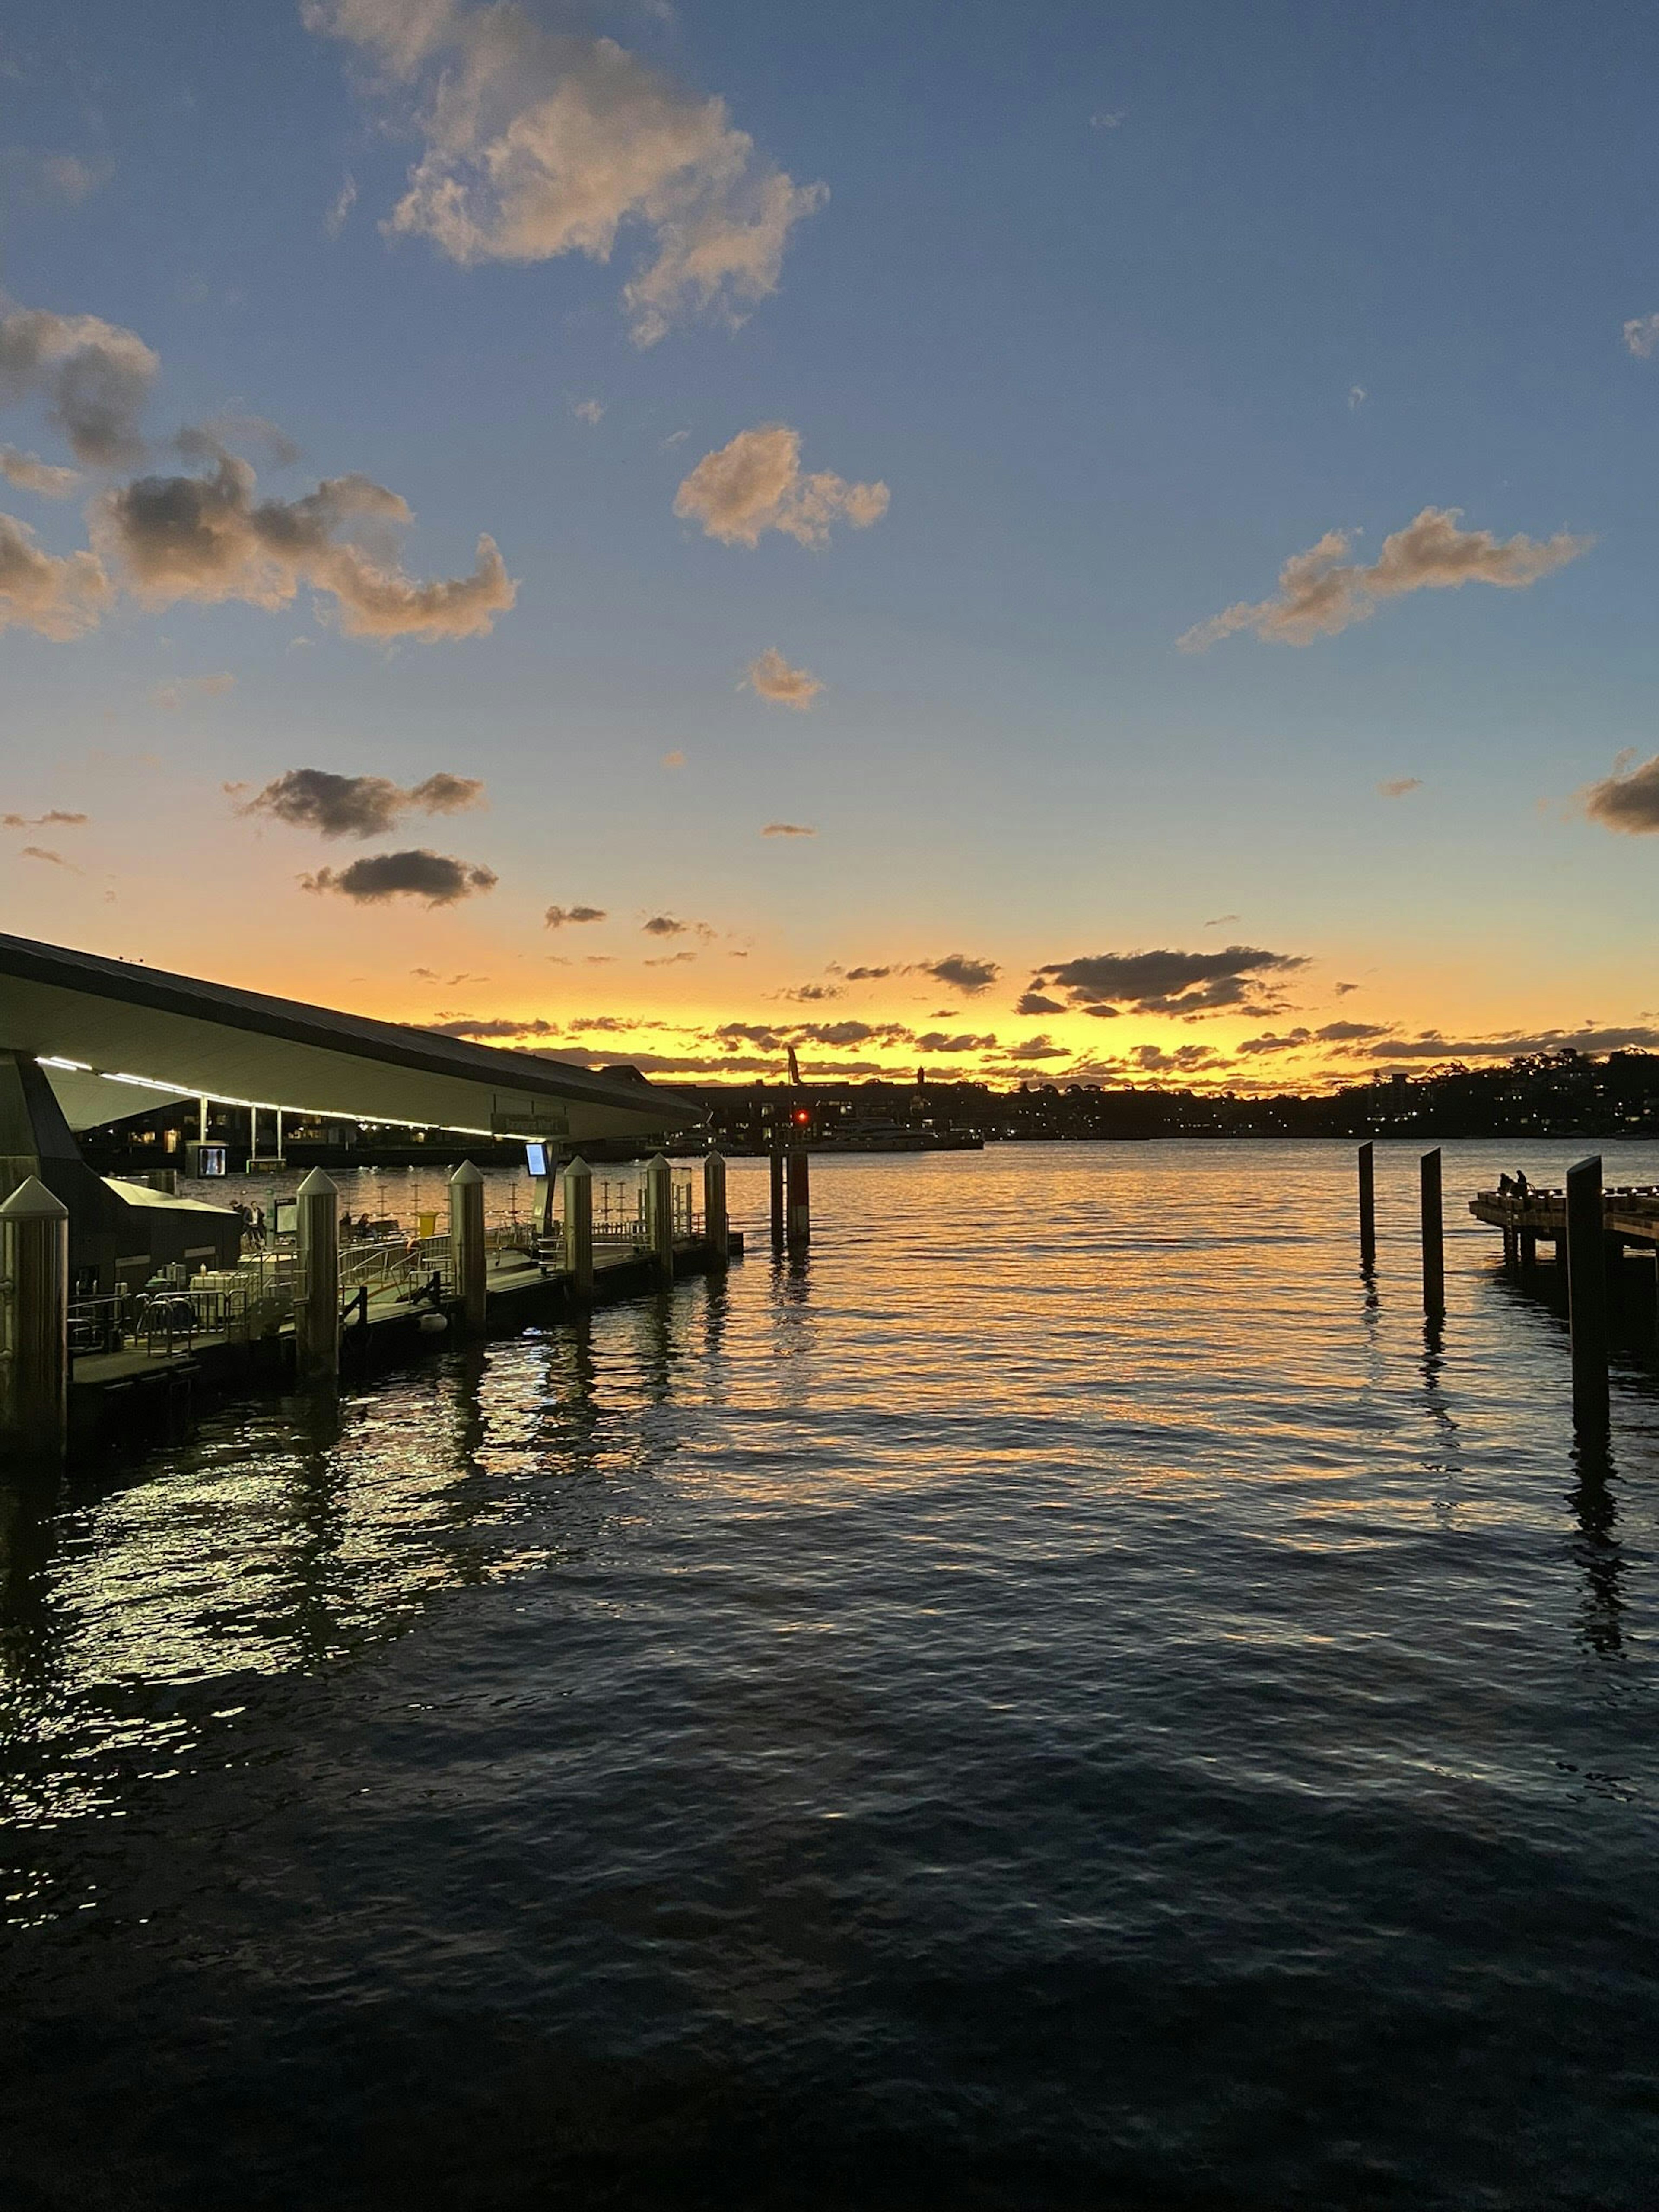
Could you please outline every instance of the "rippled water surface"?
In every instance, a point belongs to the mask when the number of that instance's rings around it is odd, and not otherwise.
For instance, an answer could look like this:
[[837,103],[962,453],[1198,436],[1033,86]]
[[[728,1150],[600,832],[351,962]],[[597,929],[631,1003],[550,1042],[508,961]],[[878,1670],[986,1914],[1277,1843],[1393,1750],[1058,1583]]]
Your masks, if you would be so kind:
[[[68,2206],[1637,2207],[1659,2202],[1659,1916],[1654,1527],[1659,1482],[1652,1279],[1631,1291],[1607,1463],[1574,1455],[1562,1321],[1502,1275],[1462,1201],[1503,1165],[1556,1181],[1571,1151],[1446,1147],[1449,1310],[1442,1336],[1425,1338],[1415,1279],[1415,1151],[1379,1148],[1382,1246],[1374,1285],[1357,1270],[1350,1148],[1257,1144],[994,1148],[980,1155],[815,1161],[816,1243],[799,1264],[765,1254],[760,1164],[732,1170],[751,1255],[727,1279],[428,1360],[328,1409],[270,1401],[210,1411],[190,1443],[44,1494],[0,1486],[6,1759],[0,2146],[10,2205]],[[1659,1182],[1659,1147],[1609,1147],[1613,1178]]]

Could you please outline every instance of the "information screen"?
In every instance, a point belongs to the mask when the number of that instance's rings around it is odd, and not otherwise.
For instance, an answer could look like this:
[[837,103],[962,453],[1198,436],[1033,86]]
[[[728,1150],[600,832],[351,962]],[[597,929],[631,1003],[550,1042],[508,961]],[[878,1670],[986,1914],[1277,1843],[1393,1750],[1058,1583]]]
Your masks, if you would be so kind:
[[544,1178],[548,1174],[546,1146],[540,1143],[528,1143],[526,1147],[527,1168],[532,1178]]

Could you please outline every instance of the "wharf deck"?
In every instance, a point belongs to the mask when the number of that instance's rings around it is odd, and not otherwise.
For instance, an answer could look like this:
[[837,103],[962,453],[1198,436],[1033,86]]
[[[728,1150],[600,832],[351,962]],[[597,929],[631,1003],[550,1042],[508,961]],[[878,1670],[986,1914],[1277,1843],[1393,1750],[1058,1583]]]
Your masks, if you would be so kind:
[[[1469,1211],[1478,1220],[1506,1231],[1561,1243],[1565,1237],[1566,1203],[1563,1189],[1530,1189],[1522,1196],[1484,1190],[1469,1201]],[[1603,1232],[1611,1239],[1647,1249],[1659,1249],[1659,1186],[1609,1186],[1603,1192]]]
[[[134,1416],[142,1429],[198,1393],[224,1394],[292,1385],[296,1366],[294,1325],[286,1322],[263,1336],[206,1328],[153,1349],[142,1342],[73,1358],[70,1392],[71,1434],[81,1449],[101,1440],[114,1425]],[[564,1312],[647,1294],[659,1286],[652,1259],[633,1246],[595,1247],[593,1291],[579,1301],[572,1277],[562,1269],[522,1251],[504,1252],[495,1258],[485,1279],[489,1332],[507,1333]],[[416,1302],[393,1286],[371,1292],[366,1316],[352,1314],[341,1331],[342,1376],[346,1381],[453,1341],[463,1322],[461,1304],[453,1296]],[[707,1272],[712,1255],[703,1238],[676,1243],[676,1277]],[[743,1255],[742,1233],[731,1232],[731,1256]],[[423,1326],[435,1313],[447,1325],[439,1331]]]

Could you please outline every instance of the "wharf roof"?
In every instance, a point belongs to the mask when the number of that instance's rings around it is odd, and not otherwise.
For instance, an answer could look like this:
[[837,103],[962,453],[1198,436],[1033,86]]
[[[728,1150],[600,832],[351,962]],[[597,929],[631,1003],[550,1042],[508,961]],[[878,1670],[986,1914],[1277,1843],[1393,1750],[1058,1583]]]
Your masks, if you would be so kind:
[[40,1060],[72,1127],[83,1128],[197,1095],[319,1118],[445,1129],[464,1134],[532,1139],[649,1138],[690,1127],[705,1118],[700,1102],[621,1071],[594,1071],[538,1055],[504,1051],[419,1030],[0,933],[0,1046]]

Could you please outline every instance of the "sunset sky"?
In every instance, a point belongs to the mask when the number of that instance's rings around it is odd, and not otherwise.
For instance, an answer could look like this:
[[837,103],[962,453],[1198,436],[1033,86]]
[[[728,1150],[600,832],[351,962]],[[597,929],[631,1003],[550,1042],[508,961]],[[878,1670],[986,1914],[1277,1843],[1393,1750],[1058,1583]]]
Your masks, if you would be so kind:
[[807,1071],[1300,1085],[1559,1042],[1659,1044],[1653,889],[1659,842],[1659,195],[1654,167],[1659,15],[1637,5],[1080,4],[501,0],[82,0],[72,9],[14,11],[0,46],[0,618],[7,674],[0,805],[0,929],[459,1033],[665,1074],[774,1075],[793,1042]]

